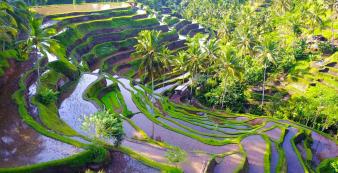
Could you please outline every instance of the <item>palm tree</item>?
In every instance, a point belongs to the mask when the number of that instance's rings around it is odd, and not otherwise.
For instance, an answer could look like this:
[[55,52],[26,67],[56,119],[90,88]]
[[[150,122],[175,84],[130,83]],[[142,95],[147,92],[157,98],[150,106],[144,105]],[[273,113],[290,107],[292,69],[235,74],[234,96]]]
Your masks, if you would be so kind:
[[[187,72],[187,70],[188,72],[187,67],[185,63],[186,56],[187,56],[185,51],[179,51],[176,56],[172,63],[174,64],[174,68],[173,70],[181,72]],[[183,84],[184,82],[184,77],[183,79]]]
[[[240,80],[241,80],[242,76],[242,69],[239,65],[238,58],[236,55],[236,49],[229,45],[224,45],[226,46],[222,46],[222,52],[223,52],[220,57],[220,58],[217,59],[217,70],[215,76],[219,78],[220,80],[225,81],[228,79],[226,78],[231,78],[235,77]],[[224,106],[224,101],[225,95],[227,91],[227,87],[225,85],[224,87],[224,91],[221,98],[220,97],[221,107],[222,109]]]
[[238,30],[236,34],[237,36],[236,40],[237,46],[237,47],[239,50],[241,55],[243,56],[252,55],[252,53],[254,46],[256,42],[255,38],[251,31],[248,29],[243,28],[243,29]]
[[[207,60],[207,63],[205,63],[205,69],[207,69],[207,73],[210,73],[212,68],[213,68],[217,61],[219,57],[221,52],[220,53],[219,41],[216,39],[211,39],[202,47],[203,49],[203,55],[202,53],[203,58],[201,59]],[[208,74],[207,75],[208,77]]]
[[167,48],[165,47],[163,47],[160,52],[159,52],[157,56],[158,56],[158,60],[160,61],[163,66],[162,66],[161,71],[163,83],[164,86],[165,77],[166,77],[164,74],[165,73],[172,68],[171,67],[171,66],[173,58],[173,52]]
[[[47,56],[47,53],[56,53],[59,47],[58,41],[54,39],[51,37],[54,33],[55,35],[55,30],[50,28],[48,29],[42,29],[42,18],[38,18],[34,16],[31,16],[29,20],[29,26],[28,38],[25,40],[17,42],[20,44],[21,43],[25,44],[26,48],[24,52],[28,53],[28,54],[32,52],[34,53],[34,57],[38,59],[39,61],[39,54],[42,54],[43,56]],[[38,60],[37,62],[38,80],[38,85],[40,82],[40,78],[39,80],[40,74],[40,63]]]
[[330,10],[331,14],[331,24],[332,40],[332,45],[334,41],[334,23],[337,19],[338,15],[338,1],[336,0],[325,0],[325,1],[327,4],[327,8]]
[[326,13],[323,4],[320,3],[316,1],[313,1],[313,3],[310,3],[308,7],[304,7],[309,9],[306,10],[306,13],[309,19],[309,26],[310,24],[312,34],[314,34],[314,33],[316,26],[320,26],[320,28],[321,30],[324,24],[323,17],[325,17]]
[[[199,40],[201,37],[202,36],[198,34],[192,38],[188,38],[188,40],[187,44],[188,48],[185,54],[182,55],[186,55],[183,58],[186,68],[190,73],[191,85],[194,83],[194,77],[196,77],[199,73],[203,72],[204,68],[205,60],[202,55],[201,47],[199,41]],[[191,86],[190,94],[192,95],[192,86]]]
[[292,4],[291,0],[277,0],[275,1],[274,2],[274,7],[276,7],[275,9],[278,13],[283,15],[286,12],[290,10],[291,10],[292,6]]
[[158,75],[163,71],[163,62],[162,62],[164,58],[160,58],[163,56],[160,56],[163,48],[160,41],[160,33],[159,31],[155,31],[143,30],[145,31],[141,31],[137,37],[138,44],[135,45],[135,51],[136,49],[135,55],[144,57],[143,58],[143,60],[139,68],[139,72],[144,72],[144,75],[146,75],[146,78],[151,79],[152,90],[154,90],[154,78]]
[[278,56],[278,54],[277,43],[273,41],[273,39],[272,38],[267,36],[268,37],[262,38],[261,45],[257,46],[256,48],[258,55],[257,57],[264,67],[263,79],[262,88],[262,97],[261,106],[265,105],[264,104],[265,90],[265,83],[266,79],[267,67],[268,63],[275,63],[276,56]]
[[0,40],[2,40],[2,52],[3,50],[4,52],[6,43],[10,43],[14,41],[14,40],[17,35],[17,23],[14,17],[10,14],[14,12],[14,11],[13,7],[8,3],[5,0],[4,2],[0,2],[0,17],[1,15],[0,22]]

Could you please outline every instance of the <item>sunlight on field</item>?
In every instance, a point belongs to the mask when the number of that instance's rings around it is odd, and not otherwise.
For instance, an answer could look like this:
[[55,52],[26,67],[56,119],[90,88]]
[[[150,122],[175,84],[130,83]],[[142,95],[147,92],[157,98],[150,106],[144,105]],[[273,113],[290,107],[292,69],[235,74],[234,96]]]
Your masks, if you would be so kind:
[[83,12],[96,11],[112,9],[117,8],[127,7],[130,5],[127,3],[84,3],[86,4],[72,5],[74,4],[58,5],[40,6],[31,8],[31,10],[36,12],[40,14],[47,15],[59,14],[64,13],[79,12]]

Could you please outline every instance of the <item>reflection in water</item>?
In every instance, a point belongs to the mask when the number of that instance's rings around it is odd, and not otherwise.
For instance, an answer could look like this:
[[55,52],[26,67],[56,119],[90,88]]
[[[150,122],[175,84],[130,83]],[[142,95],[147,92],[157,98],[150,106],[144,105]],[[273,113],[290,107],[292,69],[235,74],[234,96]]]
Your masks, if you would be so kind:
[[196,140],[191,138],[175,132],[162,127],[156,124],[154,124],[154,128],[155,130],[153,131],[153,122],[148,119],[144,114],[136,114],[138,115],[134,115],[132,119],[138,127],[139,127],[146,132],[148,136],[152,136],[152,134],[154,131],[154,139],[166,142],[172,145],[178,146],[187,151],[191,151],[200,150],[206,151],[210,153],[222,153],[230,151],[238,151],[238,147],[236,144],[232,144],[221,146],[213,146],[202,143]]
[[[132,96],[130,92],[131,91],[132,92],[136,91],[130,86],[130,81],[127,79],[122,78],[118,78],[119,82],[121,82],[122,83],[118,83],[118,85],[120,89],[121,93],[123,96],[123,97],[128,109],[129,110],[134,113],[140,112],[136,105],[134,103],[132,99]],[[128,91],[129,89],[130,91]]]
[[66,13],[79,12],[85,12],[96,11],[112,9],[117,8],[122,8],[127,7],[130,5],[126,3],[85,3],[83,4],[79,4],[75,5],[71,4],[55,5],[51,5],[36,7],[32,8],[33,11],[35,11],[40,14],[45,15],[62,14],[66,12]]
[[329,158],[333,158],[338,157],[338,145],[333,141],[315,132],[313,132],[312,131],[311,136],[313,139],[313,144],[311,148],[313,153],[313,160],[316,166],[323,160]]
[[261,136],[257,135],[253,135],[245,138],[241,141],[242,146],[243,144],[244,149],[247,154],[249,166],[248,173],[264,172],[264,157],[266,150],[266,145],[265,141]]
[[[41,135],[23,122],[20,116],[16,105],[11,98],[12,94],[18,89],[18,81],[21,74],[28,69],[31,68],[32,63],[31,61],[27,61],[17,66],[15,71],[11,74],[8,75],[8,81],[0,90],[0,128],[1,126],[0,135],[0,167],[13,167],[48,161],[63,158],[78,152],[80,151],[74,147]],[[34,94],[36,91],[36,86],[32,85],[29,89],[30,94]]]
[[119,152],[115,152],[111,155],[113,155],[109,165],[104,169],[106,173],[159,173],[160,171],[153,168],[149,167],[130,157],[129,156]]
[[90,74],[83,74],[79,80],[79,81],[75,89],[71,95],[62,102],[59,111],[60,118],[76,131],[82,134],[86,134],[85,133],[82,129],[82,123],[81,118],[88,115],[92,114],[98,111],[98,108],[92,103],[83,99],[83,94],[90,84],[94,82],[98,77],[98,76]]
[[293,128],[289,128],[289,132],[286,135],[284,140],[283,145],[282,145],[285,152],[285,156],[287,161],[288,171],[288,173],[300,173],[304,172],[303,168],[301,165],[300,161],[299,161],[297,156],[292,146],[291,142],[292,138],[298,131],[297,129]]
[[229,155],[224,157],[223,159],[219,161],[219,163],[215,166],[214,173],[232,173],[236,171],[237,166],[243,162],[243,159],[241,155],[237,153],[235,154]]

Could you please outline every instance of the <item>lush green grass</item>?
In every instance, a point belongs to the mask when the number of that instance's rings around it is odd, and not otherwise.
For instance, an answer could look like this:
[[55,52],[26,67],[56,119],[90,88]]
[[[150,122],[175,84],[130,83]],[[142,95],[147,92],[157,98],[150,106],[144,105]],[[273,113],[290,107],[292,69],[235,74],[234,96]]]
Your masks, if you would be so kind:
[[109,19],[99,20],[90,21],[71,25],[66,31],[55,37],[64,47],[67,47],[74,43],[78,39],[82,38],[83,37],[88,33],[95,30],[102,29],[119,29],[117,28],[126,29],[136,27],[147,26],[155,24],[159,24],[159,23],[155,18],[151,19],[146,18],[144,19],[134,19],[133,16],[135,15],[130,15],[132,16],[114,17]]
[[108,151],[101,147],[95,146],[89,146],[85,151],[63,159],[40,163],[27,166],[24,166],[12,168],[0,168],[0,173],[33,173],[44,172],[48,170],[54,170],[52,169],[59,170],[64,170],[64,168],[74,169],[85,166],[89,163],[99,163],[104,162],[108,154]]
[[63,142],[69,144],[79,147],[83,147],[87,146],[87,145],[75,140],[56,133],[52,132],[34,120],[30,114],[29,113],[26,107],[27,104],[25,98],[25,89],[26,91],[25,81],[28,75],[29,74],[33,72],[35,70],[31,70],[26,73],[22,77],[19,82],[19,90],[18,90],[14,93],[13,98],[18,106],[18,110],[21,117],[24,122],[26,123],[39,133],[48,137],[50,137]]
[[33,99],[32,102],[33,104],[37,106],[39,113],[39,117],[41,121],[47,128],[52,130],[63,135],[72,136],[80,136],[77,132],[70,127],[64,122],[60,119],[59,115],[57,114],[58,110],[54,102],[48,105],[45,105],[37,101],[37,99]]
[[317,172],[322,173],[336,173],[338,168],[338,159],[337,157],[335,158],[326,159],[320,163],[316,169]]
[[141,155],[137,153],[131,149],[130,149],[126,147],[120,147],[119,150],[127,154],[133,158],[139,161],[140,161],[145,164],[150,166],[161,170],[161,172],[170,173],[183,173],[183,171],[177,167],[161,163],[157,162],[147,158],[147,157]]
[[17,52],[14,50],[10,49],[10,50],[1,51],[0,54],[0,77],[4,75],[6,69],[9,68],[9,64],[8,60],[11,58],[17,58]]

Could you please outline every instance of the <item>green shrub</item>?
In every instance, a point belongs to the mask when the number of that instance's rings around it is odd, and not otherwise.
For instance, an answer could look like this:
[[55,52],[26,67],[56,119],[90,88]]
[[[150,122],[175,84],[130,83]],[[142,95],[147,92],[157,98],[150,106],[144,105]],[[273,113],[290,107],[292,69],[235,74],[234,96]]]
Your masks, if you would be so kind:
[[66,59],[61,59],[49,63],[48,66],[54,70],[59,73],[61,73],[68,77],[68,78],[72,80],[76,80],[80,75],[80,73],[76,66],[72,64]]
[[176,163],[184,161],[186,158],[186,153],[185,151],[178,147],[174,147],[167,150],[166,155],[165,155],[168,160],[173,163]]
[[331,54],[335,52],[335,49],[333,45],[329,42],[321,42],[320,44],[319,42],[319,46],[318,44],[320,52],[324,54]]
[[317,168],[317,172],[322,173],[337,173],[338,171],[338,158],[334,158],[330,159],[327,159],[321,162],[319,166]]
[[48,105],[53,102],[57,100],[58,98],[59,93],[56,91],[54,91],[51,89],[43,87],[44,88],[39,89],[39,91],[37,95],[37,97],[38,101],[45,105]]
[[92,115],[85,117],[83,124],[83,128],[88,131],[90,130],[94,130],[95,132],[96,137],[101,138],[106,138],[110,139],[110,138],[114,139],[114,146],[119,146],[121,143],[123,139],[124,135],[122,119],[120,115],[112,111],[106,110],[98,112]]
[[306,53],[307,45],[306,46],[306,41],[302,39],[303,40],[298,41],[295,46],[294,49],[294,55],[296,59],[296,60],[300,60],[307,59],[308,55],[308,53]]

